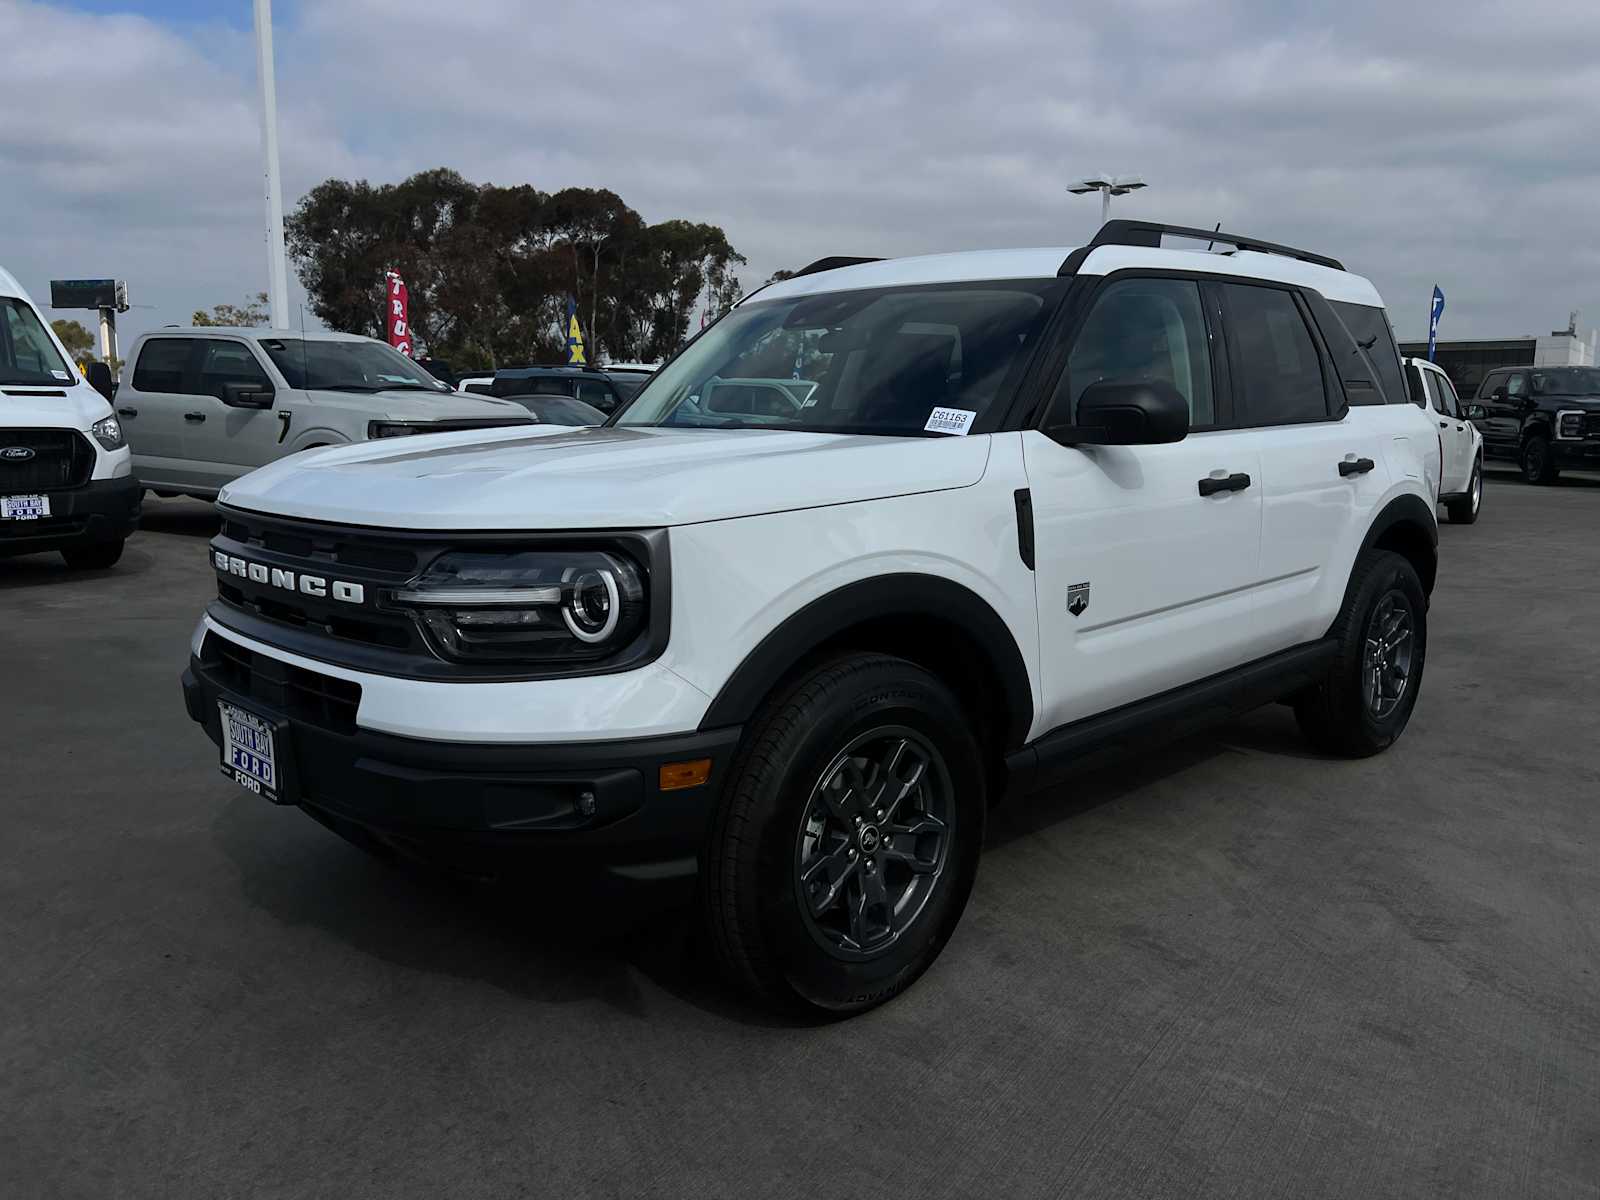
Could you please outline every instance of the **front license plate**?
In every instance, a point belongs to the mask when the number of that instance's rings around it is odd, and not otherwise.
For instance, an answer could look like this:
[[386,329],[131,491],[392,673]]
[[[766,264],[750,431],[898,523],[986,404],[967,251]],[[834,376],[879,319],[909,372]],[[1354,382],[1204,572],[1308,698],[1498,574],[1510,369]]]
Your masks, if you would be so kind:
[[279,800],[280,776],[273,727],[268,721],[224,701],[218,701],[223,735],[221,759],[221,771],[246,789],[275,802]]
[[50,516],[49,496],[40,495],[16,495],[0,497],[0,519],[15,520],[33,520]]

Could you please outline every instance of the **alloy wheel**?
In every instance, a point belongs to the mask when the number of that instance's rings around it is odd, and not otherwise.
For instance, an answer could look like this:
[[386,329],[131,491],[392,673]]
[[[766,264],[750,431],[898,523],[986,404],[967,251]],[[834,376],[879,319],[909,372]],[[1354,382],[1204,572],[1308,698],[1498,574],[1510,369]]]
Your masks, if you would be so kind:
[[1393,589],[1381,597],[1371,613],[1365,636],[1362,678],[1363,701],[1369,714],[1378,720],[1389,716],[1401,702],[1409,685],[1413,658],[1414,632],[1410,603],[1402,592]]
[[856,961],[877,957],[897,943],[924,911],[948,864],[955,817],[954,793],[943,757],[925,737],[906,726],[877,727],[855,737],[825,766],[806,803],[797,838],[794,870],[800,910],[813,937],[833,956]]

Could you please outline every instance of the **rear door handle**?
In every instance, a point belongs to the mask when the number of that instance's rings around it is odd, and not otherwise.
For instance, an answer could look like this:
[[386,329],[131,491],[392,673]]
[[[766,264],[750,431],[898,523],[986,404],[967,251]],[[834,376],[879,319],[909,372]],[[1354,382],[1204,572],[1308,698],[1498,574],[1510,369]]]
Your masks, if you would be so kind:
[[1344,460],[1338,463],[1338,470],[1341,477],[1348,477],[1369,472],[1375,468],[1375,462],[1369,458],[1359,458],[1352,460]]
[[1447,421],[1440,421],[1439,425],[1441,429],[1449,427]]
[[131,407],[119,407],[116,411],[118,415],[127,418],[136,418],[138,414],[138,409]]
[[189,412],[184,414],[184,420],[191,422],[204,422],[207,416],[202,412]]
[[1244,473],[1234,473],[1222,478],[1210,476],[1202,478],[1198,481],[1199,496],[1206,497],[1225,491],[1241,491],[1251,486],[1251,477]]

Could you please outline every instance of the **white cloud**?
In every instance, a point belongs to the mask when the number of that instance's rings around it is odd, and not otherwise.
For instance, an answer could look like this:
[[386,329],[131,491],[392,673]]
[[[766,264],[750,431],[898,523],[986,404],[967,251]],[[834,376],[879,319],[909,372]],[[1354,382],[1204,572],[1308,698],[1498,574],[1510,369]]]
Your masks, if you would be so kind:
[[[1064,181],[1092,170],[1140,171],[1152,184],[1120,212],[1243,231],[1326,250],[1376,280],[1403,335],[1421,333],[1432,284],[1446,288],[1449,336],[1554,329],[1576,305],[1600,323],[1591,221],[1597,174],[1591,146],[1600,111],[1600,4],[1542,0],[1514,3],[1284,5],[1276,0],[1149,0],[1089,7],[1044,0],[761,3],[528,4],[512,0],[318,0],[285,13],[277,33],[285,183],[291,198],[328,175],[387,181],[442,164],[482,182],[610,186],[652,221],[676,215],[720,223],[751,260],[749,279],[829,253],[898,253],[1007,244],[1072,244],[1093,232],[1098,204],[1064,196]],[[0,77],[28,103],[0,103],[0,258],[37,288],[53,274],[118,273],[159,323],[263,286],[254,56],[248,31],[164,25],[139,17],[92,17],[23,0],[0,1]]]

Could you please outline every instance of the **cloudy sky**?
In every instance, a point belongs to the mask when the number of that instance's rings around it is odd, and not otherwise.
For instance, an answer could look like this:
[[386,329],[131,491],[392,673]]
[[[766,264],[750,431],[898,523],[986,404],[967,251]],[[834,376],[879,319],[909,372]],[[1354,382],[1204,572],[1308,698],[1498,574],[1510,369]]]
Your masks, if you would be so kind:
[[[1091,172],[1141,173],[1152,186],[1118,205],[1120,214],[1230,229],[1331,252],[1378,283],[1402,338],[1424,335],[1431,286],[1446,290],[1445,337],[1505,335],[1562,328],[1575,307],[1583,330],[1600,324],[1600,4],[1592,0],[1343,0],[1339,3],[1253,0],[956,0],[815,0],[788,5],[755,0],[279,0],[275,7],[284,189],[291,202],[326,176],[388,181],[443,164],[477,181],[611,187],[649,220],[683,217],[718,223],[750,261],[747,284],[828,253],[892,255],[965,248],[1083,242],[1098,224],[1098,200],[1066,196],[1065,182]],[[137,308],[123,319],[123,336],[265,288],[257,89],[250,0],[0,0],[0,259],[41,299],[51,277],[124,277]]]

